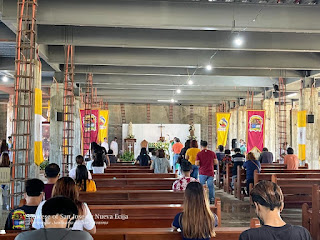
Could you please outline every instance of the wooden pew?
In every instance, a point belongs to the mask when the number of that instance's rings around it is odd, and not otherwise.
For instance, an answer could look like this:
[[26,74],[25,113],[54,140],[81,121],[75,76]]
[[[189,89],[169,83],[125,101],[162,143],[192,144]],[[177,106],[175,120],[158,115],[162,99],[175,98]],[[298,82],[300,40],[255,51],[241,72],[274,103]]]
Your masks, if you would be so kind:
[[229,163],[229,164],[226,165],[226,173],[223,177],[223,181],[224,191],[230,194],[232,191],[231,187],[230,186],[232,178],[232,167],[233,165]]
[[141,204],[145,205],[154,204],[183,204],[184,192],[180,191],[179,192],[170,190],[116,190],[100,191],[95,192],[80,192],[80,200],[87,203],[89,205],[137,205]]
[[108,173],[153,173],[153,170],[148,169],[150,168],[142,169],[120,169],[108,168],[103,172]]
[[312,204],[312,188],[313,184],[315,184],[319,185],[320,183],[320,178],[277,178],[274,174],[272,177],[272,181],[278,184],[281,188],[284,195],[284,200],[286,208],[287,207],[300,207],[305,203]]
[[309,230],[313,239],[316,240],[320,240],[320,185],[313,185],[312,190],[312,209],[308,203],[304,203],[302,206],[302,226]]
[[[273,163],[271,164],[262,163],[261,166],[262,170],[263,168],[274,169],[286,169],[286,165],[284,164]],[[308,169],[308,165],[307,163],[303,166],[299,166],[299,169]]]
[[[91,236],[96,240],[151,240],[168,240],[166,239],[175,240],[181,240],[181,233],[175,231],[171,228],[130,228],[124,229],[116,228],[114,229],[97,229],[97,233]],[[250,228],[246,227],[215,227],[216,238],[211,238],[211,240],[238,240],[241,233]],[[7,231],[7,233],[0,236],[0,240],[12,240],[22,231]],[[250,223],[250,227],[259,227],[258,220],[253,218]]]
[[235,182],[234,189],[234,193],[235,197],[239,199],[240,200],[244,200],[244,197],[243,190],[245,190],[246,186],[246,181],[245,183],[246,177],[246,170],[239,166],[237,168],[237,178]]
[[[165,204],[160,205],[89,205],[90,210],[96,222],[97,228],[157,228],[166,228],[171,227],[171,224],[176,214],[177,214],[183,210],[183,206],[180,204]],[[218,216],[218,226],[221,226],[221,200],[217,198],[214,205],[210,206],[212,212]]]
[[176,175],[173,173],[162,174],[148,173],[107,173],[104,174],[93,174],[92,176],[95,181],[95,179],[110,178],[176,178]]
[[256,184],[260,181],[264,180],[271,181],[272,174],[279,178],[320,178],[320,170],[317,170],[317,172],[311,172],[307,171],[299,172],[302,170],[287,170],[290,172],[284,171],[278,171],[276,174],[275,172],[269,173],[258,173],[256,170],[254,173],[254,184]]
[[147,166],[133,165],[111,165],[111,166],[107,168],[112,169],[149,169],[150,167],[151,166]]
[[223,185],[223,178],[222,165],[220,165],[220,161],[217,167],[216,182],[216,186],[218,189],[222,189],[221,188]]
[[102,179],[95,179],[96,186],[98,191],[102,190],[123,189],[135,189],[139,188],[139,187],[143,189],[147,188],[148,189],[151,187],[161,187],[167,189],[172,189],[173,182],[177,180],[176,178],[119,178],[115,179],[111,178],[104,178]]

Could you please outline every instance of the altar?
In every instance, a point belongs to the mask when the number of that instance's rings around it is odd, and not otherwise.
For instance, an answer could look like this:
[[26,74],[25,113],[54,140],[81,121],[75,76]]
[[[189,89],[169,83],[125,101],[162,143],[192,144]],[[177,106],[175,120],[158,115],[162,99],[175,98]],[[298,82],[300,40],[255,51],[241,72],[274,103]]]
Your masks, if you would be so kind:
[[[150,143],[154,143],[158,142],[161,135],[165,138],[165,142],[169,143],[174,137],[178,137],[183,145],[190,135],[189,131],[190,125],[188,124],[132,124],[132,131],[136,142],[134,146],[134,150],[135,158],[139,155],[141,147],[140,144],[144,139]],[[195,130],[194,134],[200,145],[201,135],[201,124],[194,124]],[[122,134],[124,140],[127,137],[129,124],[122,124]]]

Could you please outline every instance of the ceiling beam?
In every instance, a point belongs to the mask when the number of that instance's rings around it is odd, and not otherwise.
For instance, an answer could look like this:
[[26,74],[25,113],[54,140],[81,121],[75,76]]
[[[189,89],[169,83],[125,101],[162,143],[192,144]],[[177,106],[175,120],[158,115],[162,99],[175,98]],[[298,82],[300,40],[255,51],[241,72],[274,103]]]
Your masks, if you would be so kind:
[[[76,65],[103,65],[126,66],[170,67],[205,67],[209,62],[210,57],[214,54],[214,51],[196,50],[181,50],[147,49],[102,48],[100,47],[76,47],[75,62]],[[273,52],[255,52],[233,51],[218,51],[211,61],[215,68],[259,69],[278,69],[301,70],[320,70],[320,55],[316,53]],[[49,46],[49,58],[50,62],[58,64],[64,64],[64,51],[62,46]]]
[[111,28],[95,27],[62,26],[38,25],[38,43],[48,45],[62,45],[71,44],[75,46],[89,46],[112,47],[141,48],[185,49],[220,50],[268,51],[282,51],[305,52],[320,52],[319,40],[320,34],[294,33],[262,32],[244,32],[239,35],[243,40],[243,46],[235,46],[234,39],[238,36],[238,32],[232,33],[229,31],[198,31],[182,30],[150,29]]
[[[42,0],[39,4],[37,16],[37,24],[91,26],[144,28],[167,29],[219,30],[231,30],[262,31],[285,32],[307,32],[320,33],[320,16],[319,12],[320,8],[318,5],[293,5],[277,4],[273,5],[259,4],[227,3],[201,2],[192,1],[188,2],[160,1],[128,1],[110,0],[106,1],[96,0],[74,0],[70,1],[60,0]],[[16,21],[17,11],[16,2],[11,0],[3,0],[2,13],[3,19]]]

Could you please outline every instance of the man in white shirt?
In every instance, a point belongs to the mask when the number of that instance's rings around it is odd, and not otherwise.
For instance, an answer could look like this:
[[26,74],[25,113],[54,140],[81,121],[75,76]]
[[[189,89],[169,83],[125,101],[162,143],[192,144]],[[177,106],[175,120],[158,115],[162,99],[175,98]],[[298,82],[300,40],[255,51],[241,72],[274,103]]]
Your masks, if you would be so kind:
[[118,148],[117,137],[115,137],[113,141],[112,141],[110,145],[110,149],[113,150],[113,154],[116,156],[118,156]]
[[[76,158],[76,160],[77,166],[76,166],[69,171],[69,177],[75,180],[76,178],[76,170],[78,165],[86,165],[86,164],[82,155],[78,155]],[[88,169],[88,179],[92,179],[92,177],[90,172]]]
[[104,139],[104,142],[101,143],[101,147],[104,147],[107,153],[109,150],[108,139],[106,136]]

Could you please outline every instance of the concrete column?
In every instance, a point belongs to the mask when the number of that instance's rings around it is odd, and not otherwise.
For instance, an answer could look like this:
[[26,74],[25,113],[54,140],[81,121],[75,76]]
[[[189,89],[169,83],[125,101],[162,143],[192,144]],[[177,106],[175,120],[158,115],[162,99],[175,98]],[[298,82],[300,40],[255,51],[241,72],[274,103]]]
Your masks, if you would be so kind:
[[13,127],[13,109],[14,95],[10,95],[9,98],[9,100],[7,104],[7,125],[6,123],[7,129],[6,134],[7,138],[12,135]]
[[277,137],[276,126],[276,112],[275,99],[271,98],[273,99],[265,99],[263,102],[263,110],[265,110],[265,124],[264,128],[265,130],[265,137],[264,146],[267,147],[270,152],[272,152],[274,156],[274,160],[278,159],[277,158],[276,153],[276,147],[277,149],[276,142]]
[[318,111],[318,90],[315,88],[311,88],[311,84],[308,83],[310,79],[306,79],[304,83],[305,85],[301,92],[299,102],[299,110],[307,110],[307,115],[310,114],[314,115],[314,123],[307,123],[306,130],[306,161],[309,165],[309,169],[319,169],[319,146]]
[[75,134],[73,144],[73,156],[74,154],[72,161],[74,166],[76,164],[75,161],[75,157],[78,155],[82,155],[81,148],[81,121],[80,117],[81,101],[80,97],[75,97],[74,112],[74,132]]
[[238,113],[237,108],[235,108],[230,110],[230,123],[228,137],[228,144],[229,144],[228,148],[231,149],[232,149],[232,139],[238,139]]
[[245,106],[239,106],[238,109],[238,123],[237,127],[238,133],[237,132],[238,140],[242,139],[246,141],[247,119],[247,107]]
[[50,162],[58,164],[61,168],[62,164],[62,159],[63,127],[63,121],[57,121],[57,113],[59,112],[63,113],[63,99],[64,91],[63,93],[64,85],[61,83],[57,84],[55,83],[51,85],[50,92],[50,117],[51,115],[50,124]]

